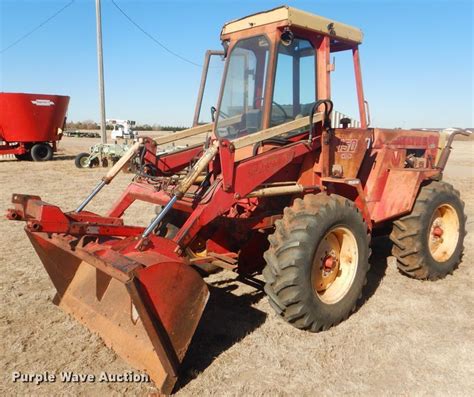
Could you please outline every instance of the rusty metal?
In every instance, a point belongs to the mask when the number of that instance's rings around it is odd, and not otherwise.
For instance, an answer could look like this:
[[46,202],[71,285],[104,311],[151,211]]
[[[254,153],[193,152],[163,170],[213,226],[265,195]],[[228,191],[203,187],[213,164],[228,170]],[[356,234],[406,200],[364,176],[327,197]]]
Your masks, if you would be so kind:
[[138,369],[147,371],[153,381],[165,393],[170,393],[177,378],[179,364],[183,358],[208,298],[208,290],[201,278],[194,270],[184,263],[160,261],[160,256],[153,253],[140,254],[134,253],[123,255],[111,249],[104,250],[103,246],[92,244],[84,248],[77,247],[73,250],[65,237],[54,235],[50,238],[45,233],[33,233],[28,231],[27,233],[57,291],[54,301],[57,305],[102,337],[107,345],[111,347],[126,361]]

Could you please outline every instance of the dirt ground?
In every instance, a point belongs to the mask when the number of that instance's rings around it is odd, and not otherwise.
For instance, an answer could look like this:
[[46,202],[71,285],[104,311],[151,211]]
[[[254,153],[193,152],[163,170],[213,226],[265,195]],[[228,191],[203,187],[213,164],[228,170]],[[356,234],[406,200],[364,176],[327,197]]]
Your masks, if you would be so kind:
[[[238,284],[233,273],[225,272],[209,277],[211,297],[183,366],[183,375],[175,395],[255,396],[318,395],[471,395],[474,388],[474,269],[472,265],[474,229],[474,142],[456,142],[444,179],[459,188],[465,202],[468,219],[464,258],[458,270],[451,276],[436,282],[421,282],[404,277],[386,261],[387,243],[375,243],[365,303],[345,322],[326,332],[311,334],[294,329],[276,316],[261,291]],[[120,374],[133,370],[97,338],[51,303],[55,290],[19,223],[8,221],[1,217],[0,222],[0,259],[1,395],[87,395],[120,394],[143,395],[157,391],[151,383],[44,383],[38,384],[12,382],[12,372],[33,373],[70,371],[83,374]],[[45,163],[19,162],[13,159],[0,159],[0,211],[4,213],[14,192],[40,195],[45,201],[57,204],[64,209],[73,209],[95,185],[105,171],[101,168],[81,170],[74,167],[73,156],[95,141],[82,138],[64,138],[57,160]],[[94,200],[89,209],[100,212],[107,208],[132,177],[123,173]],[[151,206],[139,205],[127,216],[139,224],[146,224],[154,213]]]

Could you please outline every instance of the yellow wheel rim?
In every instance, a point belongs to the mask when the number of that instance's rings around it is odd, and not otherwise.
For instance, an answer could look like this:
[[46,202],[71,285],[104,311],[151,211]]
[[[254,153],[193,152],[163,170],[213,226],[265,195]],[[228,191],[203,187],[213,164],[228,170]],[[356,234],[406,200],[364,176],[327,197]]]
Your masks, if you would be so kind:
[[312,285],[315,293],[322,302],[329,304],[333,304],[341,300],[349,291],[353,283],[357,271],[358,261],[358,248],[356,239],[353,233],[347,228],[338,226],[333,228],[323,237],[318,246],[313,260],[312,271]]
[[429,230],[428,241],[429,250],[432,257],[438,262],[446,262],[453,254],[459,241],[459,229],[460,225],[459,218],[455,209],[450,204],[441,204],[435,211],[432,218]]

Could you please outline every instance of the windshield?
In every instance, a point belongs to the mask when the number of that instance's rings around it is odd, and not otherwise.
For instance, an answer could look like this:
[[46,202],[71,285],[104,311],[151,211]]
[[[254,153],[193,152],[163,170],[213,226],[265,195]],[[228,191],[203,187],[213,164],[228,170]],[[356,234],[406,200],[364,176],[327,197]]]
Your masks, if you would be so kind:
[[262,129],[263,99],[270,45],[265,36],[258,36],[239,41],[233,48],[229,57],[223,92],[219,112],[217,116],[217,122],[216,133],[218,137],[230,139],[234,139],[244,135],[254,133]]

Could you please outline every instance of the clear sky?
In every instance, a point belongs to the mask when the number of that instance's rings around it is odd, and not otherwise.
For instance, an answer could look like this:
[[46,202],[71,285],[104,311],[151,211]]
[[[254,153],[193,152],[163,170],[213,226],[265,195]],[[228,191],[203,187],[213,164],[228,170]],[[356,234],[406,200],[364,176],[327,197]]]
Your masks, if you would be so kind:
[[[473,2],[469,0],[335,0],[293,1],[287,0],[286,4],[362,28],[364,36],[361,52],[365,94],[370,104],[373,125],[389,127],[473,127]],[[102,6],[107,118],[133,119],[140,123],[191,125],[201,69],[183,61],[163,50],[128,21],[109,0],[102,0]],[[50,93],[71,95],[69,119],[75,121],[88,119],[99,120],[94,0],[75,0],[72,5],[28,37],[0,54],[0,91]],[[175,52],[197,63],[202,63],[205,49],[220,49],[219,33],[224,22],[281,5],[282,1],[258,0],[221,1],[159,0],[115,0],[118,5],[143,28]],[[49,17],[72,0],[0,0],[0,52]],[[337,59],[333,80],[335,107],[356,116],[353,94],[353,77],[344,60]],[[217,98],[218,77],[214,78],[207,95]]]

